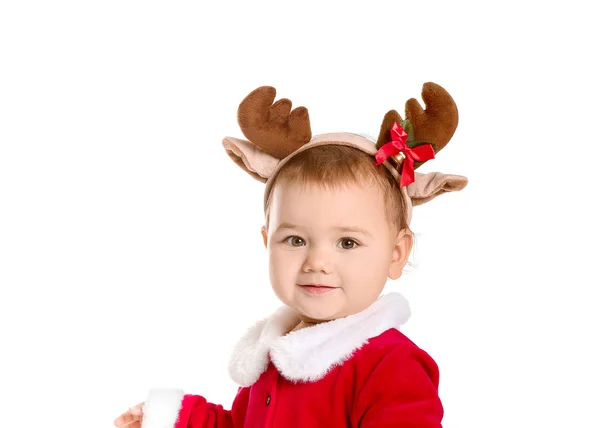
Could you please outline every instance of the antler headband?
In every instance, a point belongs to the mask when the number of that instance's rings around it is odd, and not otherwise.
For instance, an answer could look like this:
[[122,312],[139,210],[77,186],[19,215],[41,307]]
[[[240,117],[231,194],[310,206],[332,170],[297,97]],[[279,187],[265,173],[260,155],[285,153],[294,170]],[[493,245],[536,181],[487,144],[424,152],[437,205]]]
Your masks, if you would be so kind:
[[265,210],[277,174],[292,157],[301,152],[320,145],[343,145],[356,148],[373,156],[376,164],[383,164],[398,182],[407,207],[406,217],[409,225],[413,207],[429,201],[443,193],[462,189],[468,184],[465,176],[443,174],[438,172],[423,174],[414,171],[446,146],[452,137],[458,124],[458,110],[452,98],[445,89],[433,82],[423,84],[422,95],[426,108],[422,108],[418,101],[412,97],[406,102],[405,111],[407,120],[403,120],[396,110],[391,110],[384,116],[377,143],[361,135],[350,133],[331,133],[312,136],[308,112],[305,107],[298,107],[291,111],[292,102],[284,97],[275,103],[276,89],[268,86],[259,87],[246,96],[238,107],[238,123],[247,140],[230,137],[223,138],[224,148],[232,160],[254,178],[266,184],[264,199]]

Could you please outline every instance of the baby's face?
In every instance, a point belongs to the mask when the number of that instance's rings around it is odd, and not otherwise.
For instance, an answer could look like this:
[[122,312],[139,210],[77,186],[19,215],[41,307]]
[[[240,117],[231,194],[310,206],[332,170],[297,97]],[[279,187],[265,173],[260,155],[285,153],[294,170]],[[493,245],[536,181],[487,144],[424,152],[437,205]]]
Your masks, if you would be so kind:
[[[384,210],[383,193],[376,187],[349,185],[341,189],[332,190],[310,185],[303,189],[299,184],[282,182],[276,185],[272,195],[269,230],[263,228],[262,233],[268,250],[271,285],[279,299],[288,306],[298,311],[305,321],[315,322],[339,318],[359,312],[365,309],[378,298],[389,276],[394,279],[399,277],[405,264],[412,245],[412,236],[405,230],[396,234],[389,225]],[[318,284],[332,288],[311,287],[307,284]]]

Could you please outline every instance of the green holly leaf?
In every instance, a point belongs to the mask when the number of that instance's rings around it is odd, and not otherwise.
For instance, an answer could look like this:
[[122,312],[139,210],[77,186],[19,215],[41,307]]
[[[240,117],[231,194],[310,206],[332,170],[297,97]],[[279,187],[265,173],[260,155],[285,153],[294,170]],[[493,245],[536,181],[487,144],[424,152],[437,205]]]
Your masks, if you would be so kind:
[[400,124],[405,131],[408,135],[407,144],[415,139],[414,138],[414,130],[411,121],[407,119],[403,121]]
[[414,141],[409,141],[411,142],[407,142],[407,144],[410,148],[414,148],[423,145],[428,144],[432,146],[434,150],[435,153],[437,153],[436,147],[435,144],[429,143],[430,142]]

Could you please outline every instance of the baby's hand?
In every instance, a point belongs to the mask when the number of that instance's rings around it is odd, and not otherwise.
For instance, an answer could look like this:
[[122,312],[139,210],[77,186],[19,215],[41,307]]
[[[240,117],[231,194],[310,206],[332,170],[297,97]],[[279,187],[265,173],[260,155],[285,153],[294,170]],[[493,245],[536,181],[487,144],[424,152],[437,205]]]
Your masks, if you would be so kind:
[[128,411],[122,414],[113,422],[116,427],[133,428],[141,428],[143,414],[142,411],[142,407],[144,403],[143,402],[131,408]]

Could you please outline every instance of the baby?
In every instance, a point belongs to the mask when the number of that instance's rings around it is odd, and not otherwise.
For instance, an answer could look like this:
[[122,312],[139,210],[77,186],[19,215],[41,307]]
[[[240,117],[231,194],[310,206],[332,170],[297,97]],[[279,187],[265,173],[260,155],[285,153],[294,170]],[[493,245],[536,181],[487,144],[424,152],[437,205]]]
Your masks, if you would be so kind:
[[394,110],[385,115],[377,143],[362,135],[346,133],[311,135],[307,109],[300,107],[292,111],[289,99],[275,100],[275,88],[261,87],[249,94],[240,105],[237,118],[244,134],[250,141],[227,137],[223,143],[228,155],[251,176],[266,183],[264,203],[266,221],[261,231],[268,254],[271,287],[284,306],[250,328],[235,348],[228,368],[232,379],[240,385],[230,410],[179,390],[152,390],[145,402],[135,406],[115,420],[115,426],[131,428],[270,427],[440,427],[444,409],[438,395],[439,370],[434,360],[398,330],[410,315],[408,303],[399,293],[381,294],[388,278],[399,279],[413,246],[413,235],[409,227],[413,208],[445,192],[460,190],[467,185],[466,177],[436,173],[420,174],[413,170],[432,157],[448,143],[458,123],[458,112],[450,95],[438,85],[429,82],[422,87],[426,111],[413,98],[406,103],[406,121]]

